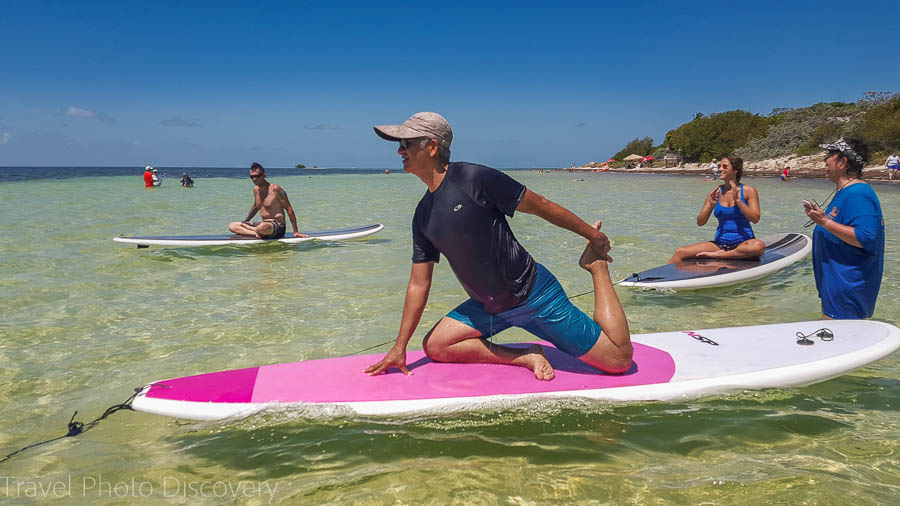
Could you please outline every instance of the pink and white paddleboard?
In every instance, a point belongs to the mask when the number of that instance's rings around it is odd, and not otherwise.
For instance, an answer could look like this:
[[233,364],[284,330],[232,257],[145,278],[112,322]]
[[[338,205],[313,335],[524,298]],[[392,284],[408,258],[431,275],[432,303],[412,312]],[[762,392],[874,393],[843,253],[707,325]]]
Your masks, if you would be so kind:
[[[864,366],[900,349],[900,328],[882,322],[841,320],[805,322],[634,335],[634,366],[624,374],[605,374],[543,342],[544,352],[557,373],[552,381],[539,381],[525,368],[501,365],[437,363],[425,357],[422,351],[409,351],[410,377],[396,371],[377,376],[364,375],[363,369],[383,358],[381,354],[350,356],[271,365],[197,375],[154,382],[144,387],[132,403],[134,410],[189,419],[210,420],[246,415],[277,405],[311,405],[344,407],[361,414],[383,415],[430,410],[465,410],[495,402],[545,397],[586,398],[619,401],[669,400],[749,389],[798,386],[826,380]],[[798,345],[797,333],[813,334]],[[824,326],[829,332],[815,335]]]

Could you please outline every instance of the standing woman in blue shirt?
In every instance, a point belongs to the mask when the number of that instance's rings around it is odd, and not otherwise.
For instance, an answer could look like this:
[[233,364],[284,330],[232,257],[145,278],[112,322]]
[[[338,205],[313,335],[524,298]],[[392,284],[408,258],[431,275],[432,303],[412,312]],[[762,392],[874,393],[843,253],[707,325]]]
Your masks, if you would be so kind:
[[884,240],[884,222],[879,200],[871,187],[861,180],[863,167],[867,160],[868,152],[866,145],[861,141],[842,138],[833,143],[820,145],[828,151],[825,160],[827,178],[835,184],[834,198],[824,211],[816,204],[804,201],[804,208],[807,215],[816,225],[813,235],[813,262],[815,280],[825,318],[832,319],[864,319],[873,315],[883,273]]

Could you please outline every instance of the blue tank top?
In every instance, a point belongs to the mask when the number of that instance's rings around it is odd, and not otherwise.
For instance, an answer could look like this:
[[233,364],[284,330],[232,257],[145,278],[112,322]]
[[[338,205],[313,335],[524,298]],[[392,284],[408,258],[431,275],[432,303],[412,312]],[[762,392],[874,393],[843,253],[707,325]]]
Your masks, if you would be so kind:
[[[718,221],[718,225],[714,239],[714,242],[727,245],[738,244],[742,242],[755,237],[750,222],[736,204],[731,207],[726,207],[721,204],[721,187],[719,191],[720,198],[714,209],[714,215]],[[740,184],[740,200],[747,204],[747,202],[744,197],[743,184]]]

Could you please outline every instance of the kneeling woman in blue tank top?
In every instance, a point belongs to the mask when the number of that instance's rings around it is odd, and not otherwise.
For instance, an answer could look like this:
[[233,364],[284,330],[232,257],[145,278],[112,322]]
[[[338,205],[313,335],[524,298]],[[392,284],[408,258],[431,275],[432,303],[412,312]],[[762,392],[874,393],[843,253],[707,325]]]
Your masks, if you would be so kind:
[[697,226],[704,226],[713,213],[719,222],[713,241],[702,242],[678,248],[667,263],[674,263],[690,258],[752,259],[757,258],[765,252],[765,244],[754,236],[751,223],[758,223],[761,215],[758,192],[754,187],[740,183],[743,165],[742,159],[732,154],[722,159],[719,165],[719,174],[724,183],[709,193],[697,218]]

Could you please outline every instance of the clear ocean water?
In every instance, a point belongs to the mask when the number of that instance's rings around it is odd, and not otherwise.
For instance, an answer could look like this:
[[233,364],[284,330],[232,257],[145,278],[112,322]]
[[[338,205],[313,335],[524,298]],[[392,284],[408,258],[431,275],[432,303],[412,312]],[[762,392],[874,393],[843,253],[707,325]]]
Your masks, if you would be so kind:
[[[289,408],[225,422],[193,422],[127,411],[117,412],[84,434],[31,448],[0,464],[0,502],[20,503],[49,499],[71,503],[115,503],[244,504],[499,504],[586,503],[795,504],[896,503],[900,492],[900,353],[848,375],[805,388],[745,392],[676,403],[615,404],[583,401],[547,401],[482,409],[475,412],[376,418]],[[0,455],[63,434],[74,410],[81,421],[90,421],[150,380],[270,363],[340,356],[394,340],[411,263],[410,218],[425,185],[401,171],[271,170],[268,179],[286,187],[304,230],[384,223],[384,231],[367,239],[342,243],[200,249],[137,249],[110,241],[118,234],[160,235],[225,233],[227,221],[244,218],[252,201],[246,169],[190,169],[197,187],[185,190],[176,184],[182,169],[171,169],[161,189],[144,190],[139,169],[0,169],[0,385]],[[696,176],[514,172],[510,175],[589,221],[599,217],[612,241],[615,279],[665,262],[676,246],[711,238],[714,227],[697,228],[693,220],[711,184]],[[734,287],[679,294],[618,289],[634,333],[812,320],[821,317],[809,259],[773,276]],[[518,215],[510,222],[521,243],[556,274],[570,295],[589,291],[591,279],[575,265],[583,240],[529,215]],[[833,187],[826,180],[747,178],[760,191],[763,213],[756,235],[805,230],[801,199],[825,198]],[[900,322],[900,238],[900,184],[873,183],[884,210],[887,235],[885,273],[875,319]],[[446,264],[441,262],[414,347],[426,330],[466,296]],[[521,330],[500,333],[500,343],[530,338]],[[576,304],[590,312],[591,296],[575,298]]]

